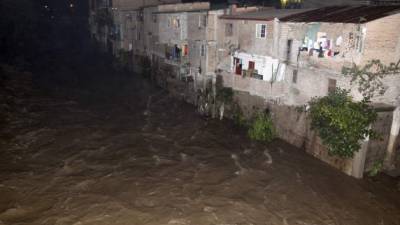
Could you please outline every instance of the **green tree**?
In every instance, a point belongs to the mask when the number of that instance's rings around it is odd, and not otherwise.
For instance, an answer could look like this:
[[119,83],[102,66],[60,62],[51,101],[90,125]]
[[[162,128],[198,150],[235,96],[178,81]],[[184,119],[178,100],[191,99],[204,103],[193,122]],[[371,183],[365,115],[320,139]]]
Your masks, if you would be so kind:
[[377,119],[377,114],[373,108],[368,103],[367,98],[360,102],[355,102],[349,94],[349,91],[338,88],[327,96],[314,98],[310,102],[310,116],[312,129],[316,130],[322,140],[323,144],[327,147],[330,154],[346,158],[351,158],[360,148],[360,141],[368,137],[374,138],[378,135],[369,127]]

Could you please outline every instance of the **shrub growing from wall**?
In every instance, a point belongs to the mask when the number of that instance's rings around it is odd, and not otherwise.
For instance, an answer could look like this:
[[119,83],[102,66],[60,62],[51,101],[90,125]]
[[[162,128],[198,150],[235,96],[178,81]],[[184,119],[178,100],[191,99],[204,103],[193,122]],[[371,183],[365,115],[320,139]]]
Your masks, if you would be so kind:
[[339,156],[345,158],[352,158],[354,155],[361,147],[360,142],[367,137],[375,138],[378,135],[369,127],[377,118],[377,114],[373,108],[368,103],[367,98],[360,102],[354,102],[348,91],[338,88],[327,96],[323,97],[316,97],[310,101],[310,109],[311,127],[318,132],[318,134],[322,140],[323,144],[327,147],[330,154]]
[[249,128],[248,133],[249,136],[252,140],[264,142],[270,142],[277,137],[277,134],[271,118],[268,114],[264,113],[258,113]]

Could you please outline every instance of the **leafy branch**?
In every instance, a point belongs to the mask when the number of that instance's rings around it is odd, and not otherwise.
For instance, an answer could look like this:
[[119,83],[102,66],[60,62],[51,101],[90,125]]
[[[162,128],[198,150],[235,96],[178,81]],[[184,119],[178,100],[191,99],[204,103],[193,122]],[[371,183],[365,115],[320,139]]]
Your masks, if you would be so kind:
[[382,79],[388,75],[392,75],[400,73],[400,60],[396,63],[390,63],[389,65],[385,65],[379,60],[372,60],[362,67],[358,66],[354,64],[350,67],[343,67],[342,72],[345,76],[351,76],[351,84],[358,83],[358,90],[365,98],[370,99],[377,94],[382,95],[386,92],[386,88],[383,83]]

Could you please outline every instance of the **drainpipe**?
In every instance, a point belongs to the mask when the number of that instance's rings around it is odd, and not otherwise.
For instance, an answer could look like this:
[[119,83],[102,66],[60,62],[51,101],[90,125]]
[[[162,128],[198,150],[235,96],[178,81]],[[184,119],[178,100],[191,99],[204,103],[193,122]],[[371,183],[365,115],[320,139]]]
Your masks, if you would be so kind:
[[209,38],[208,34],[209,36],[208,27],[208,11],[206,15],[206,20],[205,33],[206,38],[205,53],[206,58],[205,61],[206,62],[205,65],[205,74],[207,74],[208,70],[209,60],[208,62],[209,58],[209,48],[208,50],[209,45],[209,41],[208,36]]
[[400,125],[400,106],[398,106],[393,112],[393,117],[390,135],[386,152],[386,154],[384,162],[384,167],[386,170],[390,170],[394,169],[395,165],[396,149],[395,150],[396,141],[399,135]]
[[[119,22],[118,27],[119,25],[119,33],[120,31],[119,35],[120,49],[124,49],[124,40],[125,42],[124,34],[124,30],[122,26],[122,22],[123,20],[125,21],[125,14],[118,10],[119,18]],[[124,15],[122,15],[123,13]]]
[[[206,40],[205,47],[205,67],[203,75],[204,80],[206,83],[205,82],[205,87],[206,87],[208,83],[209,71],[209,53],[210,55],[209,46],[210,42],[209,37],[209,32],[208,28],[209,24],[209,11],[206,12],[205,40]],[[215,85],[214,76],[211,77],[212,81],[212,91],[214,102],[211,112],[212,118],[215,118],[215,110],[216,112],[215,103],[216,90]]]

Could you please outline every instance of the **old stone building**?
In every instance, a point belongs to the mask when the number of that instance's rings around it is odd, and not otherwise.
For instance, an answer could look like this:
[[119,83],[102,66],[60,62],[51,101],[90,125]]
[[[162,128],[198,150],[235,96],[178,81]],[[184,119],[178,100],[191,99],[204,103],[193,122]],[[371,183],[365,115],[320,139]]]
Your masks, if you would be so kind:
[[[347,77],[342,74],[342,68],[354,66],[362,67],[372,60],[378,59],[384,64],[395,62],[400,59],[400,15],[398,6],[336,6],[313,9],[280,9],[257,7],[239,8],[235,5],[221,9],[213,9],[209,2],[180,3],[172,0],[161,3],[156,1],[121,1],[93,0],[91,6],[91,33],[105,48],[116,55],[128,51],[135,72],[147,75],[171,93],[196,105],[213,105],[215,114],[216,80],[222,80],[222,85],[235,91],[235,100],[249,117],[257,110],[268,108],[271,113],[280,138],[298,147],[302,147],[309,153],[350,175],[360,177],[378,161],[385,160],[385,167],[391,169],[395,162],[400,122],[400,76],[386,76],[381,80],[386,92],[375,95],[372,101],[380,112],[378,121],[372,126],[384,135],[381,140],[364,141],[363,148],[354,159],[342,159],[330,156],[315,132],[311,130],[307,113],[301,110],[314,96],[324,96],[337,87],[349,89],[355,100],[361,100],[362,96],[356,84],[351,83],[351,77]],[[98,15],[104,15],[104,8],[111,17],[111,23]]]
[[301,12],[305,10],[291,10],[285,9],[279,10],[271,8],[267,8],[259,11],[241,14],[234,14],[222,16],[219,21],[219,26],[223,29],[219,29],[218,38],[218,70],[224,81],[224,85],[230,87],[238,91],[248,92],[252,95],[261,97],[267,100],[279,101],[284,92],[284,86],[276,83],[284,83],[287,68],[286,61],[281,59],[278,54],[280,43],[278,43],[279,37],[277,20],[282,17]]
[[161,1],[157,0],[148,0],[144,1],[140,0],[136,1],[130,0],[89,0],[89,27],[92,37],[96,39],[106,51],[117,55],[120,50],[131,51],[133,50],[135,46],[144,46],[140,43],[143,42],[144,22],[144,18],[143,14],[144,8],[155,6],[162,4],[172,4],[181,2],[181,0],[165,0]]
[[351,77],[347,77],[342,74],[343,67],[362,66],[377,58],[386,65],[395,62],[400,59],[399,48],[399,8],[380,6],[335,6],[306,11],[266,9],[256,12],[221,16],[219,23],[224,29],[219,30],[218,43],[218,73],[223,77],[224,85],[234,89],[238,100],[245,112],[251,114],[254,108],[269,108],[273,113],[274,120],[281,138],[299,147],[303,147],[311,154],[351,175],[360,177],[364,171],[370,169],[375,161],[382,160],[393,152],[393,143],[398,137],[398,126],[399,120],[397,110],[393,111],[399,105],[400,87],[400,77],[395,75],[383,77],[383,81],[386,91],[383,95],[377,95],[371,100],[381,108],[385,108],[374,128],[384,134],[382,140],[369,141],[365,146],[365,154],[352,160],[343,160],[329,156],[320,141],[310,129],[308,120],[305,114],[295,109],[306,104],[315,96],[324,96],[337,87],[350,89],[355,100],[361,100],[362,96],[356,84],[351,84]]
[[[395,28],[399,26],[400,14],[388,15],[391,11],[396,12],[397,8],[377,7],[330,7],[301,13],[302,10],[284,10],[268,9],[253,13],[221,16],[219,23],[225,29],[220,29],[218,37],[219,59],[219,68],[228,86],[240,91],[245,91],[272,101],[287,105],[305,105],[313,96],[325,96],[329,90],[337,86],[353,89],[352,95],[358,100],[362,97],[355,87],[350,87],[350,79],[342,76],[342,68],[351,66],[355,64],[361,66],[374,59],[378,59],[385,64],[394,63],[399,56],[398,44],[399,35]],[[398,79],[394,76],[386,78],[387,90],[385,95],[376,96],[373,101],[392,105],[396,105],[397,98],[400,94],[398,85],[390,85]],[[314,15],[337,12],[353,14],[363,8],[367,12],[354,16],[353,21],[322,21],[324,17],[319,18]],[[390,10],[389,12],[382,11],[381,15],[368,16],[360,23],[360,15],[369,15],[368,10]],[[319,54],[321,44],[323,53]],[[344,20],[343,15],[336,15]],[[346,12],[347,9],[355,12]],[[233,73],[240,76],[231,76]],[[315,75],[320,77],[310,77]],[[262,82],[256,80],[268,81]]]
[[[288,72],[288,81],[291,81],[288,97],[288,104],[304,104],[314,96],[322,96],[338,87],[349,89],[355,100],[361,100],[363,96],[357,83],[351,84],[351,77],[342,75],[342,69],[354,66],[362,68],[373,60],[380,60],[385,66],[400,61],[400,34],[397,30],[400,26],[400,6],[337,6],[318,9],[286,17],[280,20],[280,37],[281,47],[279,51],[280,56],[289,55]],[[393,167],[394,147],[393,143],[398,139],[398,129],[400,120],[398,110],[400,103],[400,76],[396,75],[382,76],[382,83],[385,93],[376,93],[371,100],[380,112],[378,121],[373,125],[374,129],[383,134],[382,140],[370,140],[365,150],[360,151],[359,158],[361,166],[366,170],[370,169],[375,161],[385,161],[385,166],[389,169]],[[323,151],[317,151],[315,145],[309,145],[313,154],[333,164],[332,160],[325,157]],[[354,161],[341,166],[343,170],[354,175]],[[360,177],[363,171],[358,171]],[[349,168],[352,163],[351,173]]]
[[194,102],[197,89],[203,89],[206,81],[215,79],[216,55],[216,29],[218,17],[223,14],[223,10],[211,10],[209,2],[198,2],[196,3],[166,4],[141,8],[137,10],[132,11],[133,18],[136,18],[136,23],[131,31],[134,38],[132,48],[135,62],[139,62],[136,66],[135,71],[139,73],[145,72],[150,74],[161,86],[168,87],[169,90],[185,96],[186,100]]
[[106,49],[107,47],[108,37],[112,20],[110,12],[112,4],[112,0],[89,0],[89,27],[90,35],[99,43],[102,48]]
[[176,78],[180,80],[192,82],[194,92],[198,88],[202,89],[205,84],[206,80],[211,80],[215,79],[216,53],[216,33],[218,16],[224,12],[217,10],[210,10],[209,3],[190,3],[185,7],[181,6],[174,11],[168,10],[159,11],[157,14],[159,17],[159,44],[164,45],[164,62],[177,68],[177,73]]
[[[396,31],[400,25],[400,8],[391,6],[356,6],[352,7],[341,6],[323,8],[306,12],[281,19],[279,26],[280,46],[279,53],[282,59],[288,54],[292,74],[293,87],[296,91],[289,97],[288,104],[305,104],[312,96],[323,96],[336,86],[352,89],[352,95],[359,101],[362,97],[356,86],[350,86],[350,78],[342,75],[342,67],[350,67],[354,64],[361,67],[372,60],[378,59],[384,64],[388,65],[399,60],[399,42],[400,34]],[[377,95],[372,101],[378,103],[383,103],[396,106],[400,95],[400,87],[392,84],[399,81],[398,76],[389,76],[383,81],[388,88],[384,95]],[[293,79],[294,73],[297,79]]]

